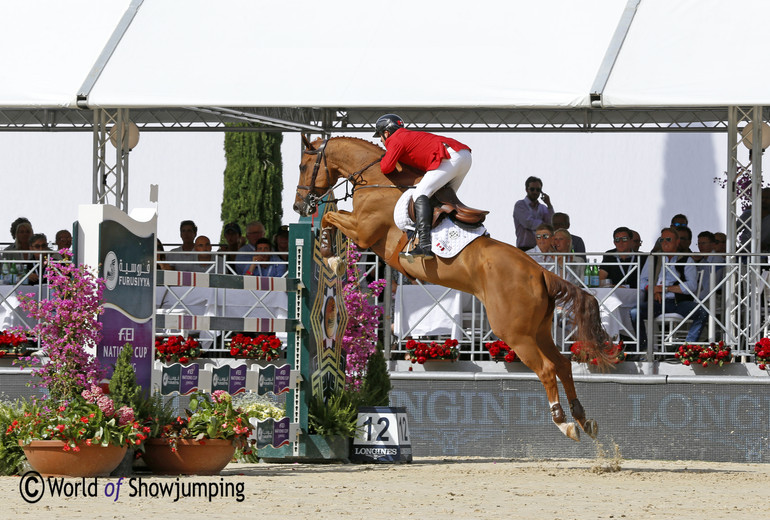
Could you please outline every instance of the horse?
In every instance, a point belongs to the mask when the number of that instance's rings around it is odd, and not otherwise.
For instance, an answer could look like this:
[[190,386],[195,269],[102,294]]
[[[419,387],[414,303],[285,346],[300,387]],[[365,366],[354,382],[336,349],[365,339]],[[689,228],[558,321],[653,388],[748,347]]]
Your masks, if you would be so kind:
[[613,346],[601,324],[597,300],[593,296],[542,267],[518,248],[485,235],[477,238],[455,257],[447,259],[439,257],[400,263],[398,253],[403,244],[403,232],[395,225],[393,211],[398,198],[423,175],[406,166],[386,176],[378,166],[384,151],[378,145],[358,138],[338,137],[310,142],[303,136],[305,149],[300,164],[300,176],[293,209],[303,216],[312,215],[323,197],[332,193],[336,183],[351,184],[353,211],[327,211],[322,218],[322,228],[336,228],[361,248],[371,250],[393,267],[416,279],[473,294],[486,306],[489,323],[494,334],[510,346],[523,363],[535,373],[545,388],[553,422],[569,438],[580,441],[580,432],[573,421],[568,423],[559,399],[557,376],[563,385],[573,418],[589,437],[596,438],[598,426],[595,420],[586,418],[586,413],[578,398],[573,380],[571,363],[556,346],[551,334],[554,309],[558,302],[569,308],[576,326],[576,339],[582,343],[581,353],[603,368],[611,364]]

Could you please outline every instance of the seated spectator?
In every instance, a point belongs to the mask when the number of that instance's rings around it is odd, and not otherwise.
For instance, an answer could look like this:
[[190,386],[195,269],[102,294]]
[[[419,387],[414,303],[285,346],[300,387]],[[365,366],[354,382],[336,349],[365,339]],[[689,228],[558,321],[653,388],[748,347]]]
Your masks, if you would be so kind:
[[686,253],[693,252],[690,248],[692,240],[692,232],[690,228],[686,226],[680,226],[675,228],[679,236],[679,244],[680,252]]
[[211,255],[212,247],[210,240],[207,236],[201,235],[194,240],[194,250],[198,253],[196,259],[197,263],[188,264],[184,270],[192,272],[213,272],[214,263],[212,253]]
[[536,246],[526,252],[537,262],[546,268],[553,271],[555,268],[555,260],[554,255],[549,254],[553,252],[553,246],[552,242],[554,229],[550,224],[540,224],[535,230]]
[[280,259],[275,255],[269,255],[272,248],[269,238],[261,238],[256,241],[255,249],[258,254],[252,256],[253,263],[249,266],[245,274],[246,275],[269,277],[281,277],[287,272],[287,265],[279,263]]
[[643,242],[638,232],[632,229],[631,231],[632,235],[632,241],[631,239],[632,244],[631,251],[634,252],[639,252]]
[[[569,230],[570,226],[570,219],[568,214],[562,212],[558,212],[553,215],[551,224],[555,230],[562,229]],[[572,243],[572,248],[575,253],[585,253],[586,250],[584,242],[582,238],[570,232]],[[579,256],[585,261],[585,255],[579,255]]]
[[[697,270],[692,258],[678,256],[679,248],[679,236],[675,228],[665,228],[661,231],[660,242],[662,251],[666,254],[666,258],[669,263],[681,262],[685,264],[675,266],[678,278],[682,280],[686,289],[682,287],[673,273],[666,273],[661,257],[650,256],[643,267],[640,285],[643,299],[647,297],[649,284],[655,284],[653,295],[653,316],[657,317],[663,313],[663,303],[665,299],[665,313],[676,313],[685,317],[698,306],[691,295],[697,291]],[[708,316],[702,308],[698,308],[691,318],[692,323],[686,338],[687,343],[697,342]],[[635,324],[638,316],[646,317],[649,302],[644,301],[638,309],[631,309],[630,316]],[[646,329],[643,325],[640,329],[640,344],[646,344]]]
[[3,251],[2,258],[6,260],[13,260],[14,262],[4,265],[2,270],[15,271],[21,277],[27,273],[32,267],[31,262],[24,262],[24,260],[30,260],[33,258],[31,253],[25,251],[30,251],[30,239],[34,233],[30,221],[24,217],[18,217],[11,225],[10,231],[14,242],[8,246]]
[[249,267],[248,262],[252,261],[256,247],[257,241],[265,237],[265,227],[260,221],[253,221],[247,225],[246,234],[247,243],[238,250],[248,254],[241,254],[236,257],[238,263],[235,269],[238,274],[245,274]]
[[48,255],[43,256],[43,252],[50,251],[47,238],[45,234],[33,234],[30,240],[30,248],[33,252],[32,255],[35,261],[30,271],[26,281],[30,285],[38,285],[43,278],[43,283],[47,283],[46,278],[46,270],[51,257]]
[[726,253],[726,234],[721,232],[715,232],[714,235],[714,240],[715,246],[714,253]]
[[[226,266],[238,259],[236,254],[244,244],[240,226],[236,222],[232,222],[225,225],[223,229],[224,244],[220,245],[219,251],[229,253],[221,256]],[[237,272],[237,266],[233,265],[226,271],[222,271],[226,274],[232,274]]]
[[689,223],[686,215],[682,214],[677,214],[672,217],[670,224],[671,228],[687,227]]
[[284,261],[288,261],[289,243],[289,230],[288,226],[284,225],[279,230],[274,236],[273,240],[275,248],[275,250],[280,254],[276,255]]
[[615,247],[607,251],[602,260],[599,273],[601,280],[610,280],[613,285],[621,284],[626,285],[632,288],[637,288],[638,280],[638,273],[634,272],[632,263],[636,260],[631,251],[633,246],[632,237],[632,230],[622,226],[615,229],[613,233],[613,241]]
[[[703,256],[693,255],[693,260],[696,264],[696,268],[699,274],[701,273],[701,290],[699,294],[699,298],[704,298],[710,291],[712,270],[715,284],[721,280],[724,272],[724,265],[719,265],[724,263],[724,257],[716,255]],[[716,248],[716,243],[714,234],[708,231],[704,231],[698,234],[698,248],[700,253],[713,253]]]
[[574,252],[572,242],[572,238],[569,232],[565,229],[555,229],[553,237],[553,248],[555,252],[566,254],[556,255],[557,273],[566,280],[574,284],[578,284],[579,280],[574,271],[576,269],[575,262],[583,262],[583,258],[573,254]]
[[164,247],[160,239],[157,239],[156,245],[157,249],[157,261],[156,268],[163,270],[172,270],[172,267],[166,262],[165,253],[163,255]]
[[193,220],[185,220],[180,223],[180,237],[182,241],[182,245],[170,250],[167,256],[169,262],[173,270],[182,271],[189,271],[191,264],[188,262],[195,262],[198,256],[194,251],[194,244],[198,229]]
[[71,232],[65,229],[62,229],[57,232],[55,236],[55,242],[58,250],[65,249],[71,249],[72,245],[72,236]]

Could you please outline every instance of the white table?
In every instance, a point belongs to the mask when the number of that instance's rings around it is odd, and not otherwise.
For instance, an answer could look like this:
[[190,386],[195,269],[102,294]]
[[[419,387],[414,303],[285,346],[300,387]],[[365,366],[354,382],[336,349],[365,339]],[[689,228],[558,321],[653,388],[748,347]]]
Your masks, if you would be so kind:
[[436,285],[407,285],[397,287],[395,298],[394,313],[394,334],[400,338],[411,336],[445,335],[450,334],[452,338],[459,339],[461,335],[464,311],[470,311],[472,307],[472,295]]
[[616,339],[622,330],[626,336],[636,337],[635,329],[631,320],[630,314],[630,310],[636,307],[637,303],[637,298],[639,291],[636,289],[620,287],[592,288],[587,290],[594,295],[599,302],[602,324],[611,338]]

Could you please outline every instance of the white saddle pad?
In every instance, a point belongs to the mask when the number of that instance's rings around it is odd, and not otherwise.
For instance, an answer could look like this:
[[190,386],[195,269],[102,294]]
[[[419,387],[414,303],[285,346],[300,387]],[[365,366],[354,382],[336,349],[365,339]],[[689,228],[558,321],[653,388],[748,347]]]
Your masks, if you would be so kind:
[[[458,224],[448,218],[444,218],[431,232],[432,250],[435,255],[444,258],[452,258],[458,254],[471,242],[480,236],[487,234],[485,226],[469,227]],[[414,223],[408,216],[408,202],[411,194],[408,190],[399,199],[394,209],[394,220],[398,228],[404,231],[415,231]]]

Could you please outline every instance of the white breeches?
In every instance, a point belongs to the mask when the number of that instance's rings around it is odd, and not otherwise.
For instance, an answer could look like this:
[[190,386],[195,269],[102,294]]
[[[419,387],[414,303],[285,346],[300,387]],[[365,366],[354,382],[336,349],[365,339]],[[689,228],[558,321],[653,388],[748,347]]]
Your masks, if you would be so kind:
[[457,191],[462,183],[471,166],[472,162],[471,152],[466,149],[460,150],[458,153],[451,148],[446,148],[451,156],[447,159],[443,159],[437,168],[427,172],[422,179],[416,186],[412,193],[412,199],[416,200],[419,196],[424,195],[430,197],[443,186],[447,185]]

